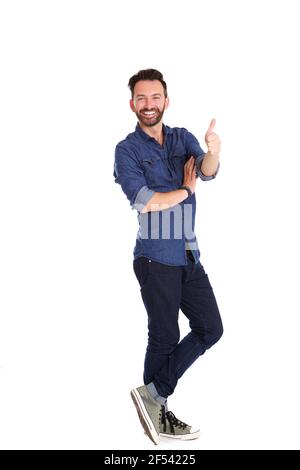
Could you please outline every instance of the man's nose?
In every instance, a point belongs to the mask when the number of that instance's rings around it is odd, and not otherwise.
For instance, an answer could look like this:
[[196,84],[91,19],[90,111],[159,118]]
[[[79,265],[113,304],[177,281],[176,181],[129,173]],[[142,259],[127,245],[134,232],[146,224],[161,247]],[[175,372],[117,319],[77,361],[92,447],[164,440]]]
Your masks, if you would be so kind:
[[150,109],[154,107],[154,104],[152,99],[151,98],[147,98],[146,101],[146,108]]

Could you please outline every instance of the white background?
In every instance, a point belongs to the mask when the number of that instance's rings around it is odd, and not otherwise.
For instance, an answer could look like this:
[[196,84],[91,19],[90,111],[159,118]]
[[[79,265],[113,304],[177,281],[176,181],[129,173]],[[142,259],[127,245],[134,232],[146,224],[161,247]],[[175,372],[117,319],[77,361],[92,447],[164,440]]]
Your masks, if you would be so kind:
[[[221,341],[187,371],[170,400],[170,407],[180,419],[201,428],[202,438],[189,442],[162,441],[159,449],[299,449],[299,350],[299,192],[298,188],[299,148],[299,25],[296,0],[268,1],[209,0],[163,1],[0,1],[0,78],[1,154],[0,187],[1,221],[0,448],[13,449],[154,449],[152,444],[144,435],[128,392],[141,384],[146,337],[146,315],[132,267],[132,255],[138,221],[120,187],[113,182],[114,146],[136,127],[136,118],[129,108],[128,78],[142,68],[156,68],[163,73],[169,88],[170,106],[163,120],[168,125],[185,127],[195,134],[205,150],[204,135],[212,117],[217,119],[216,129],[222,140],[221,170],[215,181],[197,183],[197,233],[203,263],[212,284],[224,322],[225,333]],[[186,320],[181,318],[182,335],[188,330]]]

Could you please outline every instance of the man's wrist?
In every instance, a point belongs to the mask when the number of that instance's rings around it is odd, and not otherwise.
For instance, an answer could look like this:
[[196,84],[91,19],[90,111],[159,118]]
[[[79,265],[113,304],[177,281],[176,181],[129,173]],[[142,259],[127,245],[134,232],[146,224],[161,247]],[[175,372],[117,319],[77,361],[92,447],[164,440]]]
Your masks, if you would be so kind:
[[178,188],[179,189],[185,189],[187,191],[188,195],[188,197],[192,196],[193,194],[193,192],[190,187],[186,185],[183,185]]

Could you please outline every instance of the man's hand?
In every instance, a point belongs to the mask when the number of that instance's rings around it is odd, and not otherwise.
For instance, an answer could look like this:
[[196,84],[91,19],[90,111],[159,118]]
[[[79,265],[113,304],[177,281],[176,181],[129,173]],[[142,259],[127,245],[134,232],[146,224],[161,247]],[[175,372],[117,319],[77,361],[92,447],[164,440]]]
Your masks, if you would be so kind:
[[[151,211],[158,211],[167,209],[174,206],[178,204],[187,198],[187,191],[182,191],[182,189],[180,189],[162,193],[156,191],[152,197],[144,207],[141,212],[144,213]],[[195,160],[194,156],[191,156],[184,166],[184,176],[183,185],[189,187],[194,194],[196,185],[196,173]]]
[[208,149],[208,152],[212,155],[217,155],[220,153],[221,147],[221,142],[219,136],[214,132],[214,128],[216,123],[216,119],[212,119],[208,129],[205,135],[205,141],[207,145]]
[[184,186],[188,186],[192,191],[194,194],[196,187],[196,173],[195,160],[194,156],[191,156],[184,166],[184,179],[183,184]]

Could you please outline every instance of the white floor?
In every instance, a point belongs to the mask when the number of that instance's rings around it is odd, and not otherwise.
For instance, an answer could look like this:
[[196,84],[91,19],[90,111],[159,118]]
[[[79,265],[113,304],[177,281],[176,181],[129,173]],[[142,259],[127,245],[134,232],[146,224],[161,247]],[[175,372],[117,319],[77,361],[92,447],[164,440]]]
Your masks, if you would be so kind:
[[[129,345],[120,344],[118,351],[110,339],[104,348],[105,337],[99,333],[99,328],[89,331],[84,325],[80,331],[78,326],[68,329],[62,324],[60,333],[50,330],[45,338],[39,342],[30,331],[17,348],[18,341],[22,336],[20,330],[11,347],[11,356],[0,370],[1,400],[0,447],[8,449],[145,449],[152,450],[156,448],[144,434],[129,393],[131,387],[140,385],[138,379],[142,365],[142,347],[143,337],[131,333],[128,338]],[[169,402],[170,409],[182,420],[192,425],[199,425],[202,435],[198,440],[181,442],[162,438],[159,449],[278,449],[299,448],[298,425],[300,416],[298,403],[299,391],[296,358],[288,363],[286,355],[273,360],[271,351],[264,353],[258,338],[254,345],[253,355],[249,350],[251,340],[234,338],[229,330],[218,345],[201,358],[186,372]],[[125,320],[120,320],[118,328],[125,328]]]

